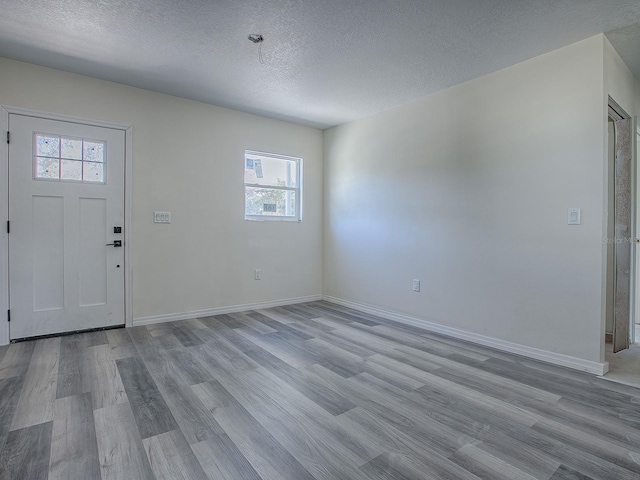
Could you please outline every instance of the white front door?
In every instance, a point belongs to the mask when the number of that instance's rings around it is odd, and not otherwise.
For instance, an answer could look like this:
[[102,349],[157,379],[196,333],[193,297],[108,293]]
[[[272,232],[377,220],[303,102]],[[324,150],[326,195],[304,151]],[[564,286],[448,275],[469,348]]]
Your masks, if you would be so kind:
[[124,248],[112,245],[117,242],[124,243],[124,178],[125,132],[120,130],[11,114],[9,118],[10,143],[9,148],[9,268],[10,338],[14,339],[124,324]]

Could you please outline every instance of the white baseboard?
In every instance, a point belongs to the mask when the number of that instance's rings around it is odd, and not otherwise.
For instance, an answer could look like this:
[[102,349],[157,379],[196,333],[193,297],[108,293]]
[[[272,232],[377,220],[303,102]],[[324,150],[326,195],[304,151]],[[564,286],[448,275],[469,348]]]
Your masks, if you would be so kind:
[[181,320],[206,317],[216,315],[268,308],[285,305],[317,301],[322,300],[322,295],[312,295],[310,296],[300,297],[248,304],[244,304],[219,307],[208,309],[185,312],[133,318],[133,326],[137,326]]
[[422,328],[428,331],[441,334],[458,339],[493,348],[502,351],[519,355],[548,363],[602,376],[609,371],[609,362],[600,363],[515,343],[439,324],[422,319],[386,310],[373,306],[354,302],[336,297],[325,295],[324,300],[385,318],[394,321]]

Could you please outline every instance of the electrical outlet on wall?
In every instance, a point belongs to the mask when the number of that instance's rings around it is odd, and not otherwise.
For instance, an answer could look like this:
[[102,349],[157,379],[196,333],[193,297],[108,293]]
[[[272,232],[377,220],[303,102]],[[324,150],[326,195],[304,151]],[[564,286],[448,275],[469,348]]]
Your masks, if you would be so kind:
[[419,292],[420,290],[420,280],[418,279],[413,279],[413,291],[415,292]]
[[261,271],[260,269],[256,269],[255,271],[254,278],[256,280],[261,280]]

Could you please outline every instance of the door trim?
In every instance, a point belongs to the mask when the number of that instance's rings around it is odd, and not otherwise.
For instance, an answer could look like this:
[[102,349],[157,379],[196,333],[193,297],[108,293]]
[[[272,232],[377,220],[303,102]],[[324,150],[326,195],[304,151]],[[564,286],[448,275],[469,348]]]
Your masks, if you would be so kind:
[[[640,124],[635,116],[630,115],[608,94],[607,99],[607,114],[605,118],[605,126],[609,117],[614,121],[629,119],[631,123],[630,128],[631,168],[631,217],[629,237],[632,241],[631,245],[629,307],[629,346],[635,342],[635,329],[636,316],[640,317],[640,309],[636,304],[640,296],[640,280],[635,276],[640,275],[640,255],[637,250],[639,245],[635,240],[638,235],[636,218],[637,214],[638,188],[638,163],[636,136],[633,132],[637,131],[640,137]],[[603,330],[601,340],[601,357],[604,361],[606,334],[606,306],[603,306]],[[608,178],[605,178],[605,198],[608,199]],[[606,302],[606,280],[603,284],[603,298]],[[608,146],[605,150],[605,165],[608,165]],[[605,266],[606,264],[606,245],[604,248]],[[608,208],[608,204],[605,200],[605,214]],[[606,225],[604,238],[607,236]],[[608,138],[607,132],[604,138]],[[606,278],[606,268],[604,274]]]
[[131,260],[132,244],[131,221],[132,179],[132,157],[133,153],[132,142],[133,127],[131,125],[100,121],[78,117],[4,105],[0,105],[0,123],[2,127],[1,138],[4,148],[0,147],[0,178],[6,179],[0,182],[0,345],[5,345],[9,343],[9,324],[6,317],[9,306],[9,262],[8,235],[4,226],[8,220],[9,183],[8,185],[9,150],[6,138],[9,122],[9,115],[14,114],[39,118],[120,130],[125,133],[124,186],[124,272],[125,326],[130,328],[133,324],[132,285],[132,264]]

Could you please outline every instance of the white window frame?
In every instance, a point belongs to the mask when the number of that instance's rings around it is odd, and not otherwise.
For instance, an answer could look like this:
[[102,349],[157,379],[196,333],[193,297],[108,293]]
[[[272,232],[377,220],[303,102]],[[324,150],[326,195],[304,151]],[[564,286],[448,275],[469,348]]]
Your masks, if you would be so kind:
[[[302,172],[303,164],[303,159],[298,157],[270,153],[252,150],[245,150],[243,166],[244,200],[244,216],[245,220],[256,221],[285,221],[302,222],[302,182],[303,176]],[[283,187],[283,186],[247,183],[244,179],[247,162],[247,156],[251,156],[268,157],[276,159],[294,162],[296,165],[297,178],[295,183],[296,187]],[[272,215],[246,215],[247,187],[289,191],[295,192],[295,202],[296,214],[292,216]]]

